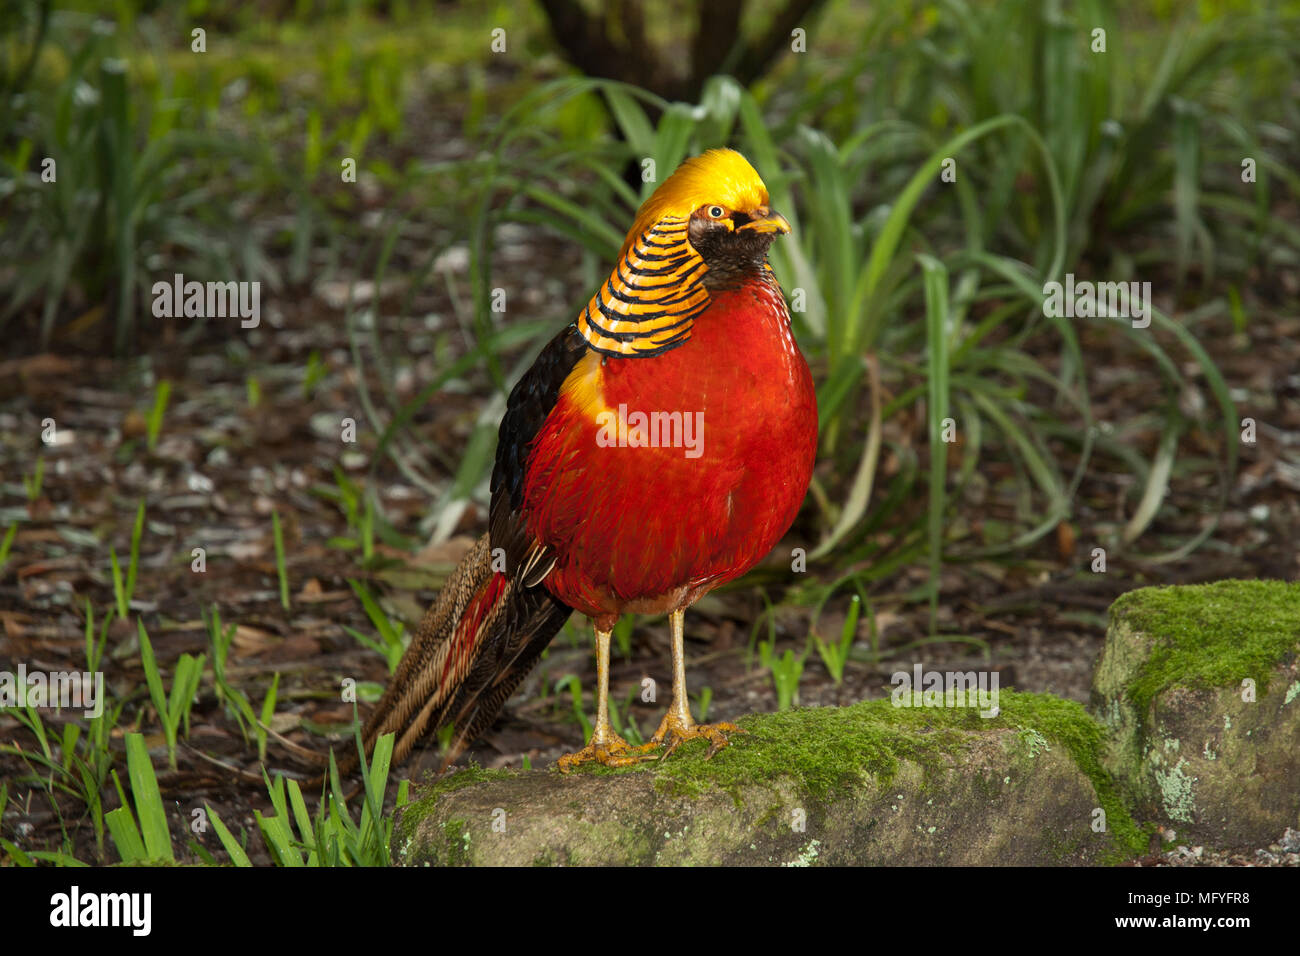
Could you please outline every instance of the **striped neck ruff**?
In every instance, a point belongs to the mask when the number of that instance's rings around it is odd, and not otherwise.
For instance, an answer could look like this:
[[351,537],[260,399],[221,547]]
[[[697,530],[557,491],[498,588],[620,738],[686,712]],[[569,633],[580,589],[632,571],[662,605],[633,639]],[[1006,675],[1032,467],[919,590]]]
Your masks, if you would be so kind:
[[689,217],[668,216],[642,233],[626,252],[606,282],[591,299],[577,318],[577,327],[592,350],[606,355],[632,357],[652,357],[684,343],[689,337],[693,320],[709,306],[710,298],[702,281],[707,270],[706,263],[688,242]]

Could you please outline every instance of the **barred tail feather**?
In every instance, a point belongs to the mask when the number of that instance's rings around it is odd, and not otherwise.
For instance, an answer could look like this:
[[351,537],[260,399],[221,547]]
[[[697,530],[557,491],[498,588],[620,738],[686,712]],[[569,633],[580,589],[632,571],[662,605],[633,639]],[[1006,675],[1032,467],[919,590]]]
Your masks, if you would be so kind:
[[444,768],[492,724],[507,699],[535,665],[541,653],[572,612],[540,586],[525,587],[502,572],[493,572],[488,535],[479,539],[447,581],[435,603],[429,608],[379,703],[366,722],[362,735],[366,753],[371,752],[377,739],[385,733],[396,733],[392,763],[399,764],[422,738],[451,724],[455,731],[443,764]]

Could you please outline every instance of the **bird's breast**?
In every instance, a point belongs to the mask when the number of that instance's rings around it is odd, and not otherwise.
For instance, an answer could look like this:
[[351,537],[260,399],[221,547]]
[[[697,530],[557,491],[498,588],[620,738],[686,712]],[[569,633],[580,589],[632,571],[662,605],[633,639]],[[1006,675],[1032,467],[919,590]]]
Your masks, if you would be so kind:
[[590,352],[569,375],[553,410],[530,449],[525,488],[525,515],[530,531],[558,557],[546,584],[558,598],[591,615],[604,616],[629,610],[669,610],[746,571],[769,551],[793,521],[810,480],[817,435],[816,399],[809,369],[791,334],[786,306],[774,282],[756,280],[737,289],[713,293],[710,307],[695,320],[691,336],[682,346],[652,358],[606,358]]

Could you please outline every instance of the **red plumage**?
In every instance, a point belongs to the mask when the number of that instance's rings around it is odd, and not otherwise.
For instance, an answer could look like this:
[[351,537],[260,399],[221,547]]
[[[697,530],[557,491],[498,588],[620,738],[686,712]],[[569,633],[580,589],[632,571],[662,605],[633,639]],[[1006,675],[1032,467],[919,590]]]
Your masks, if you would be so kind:
[[649,361],[607,361],[598,371],[605,407],[629,411],[699,413],[703,426],[699,457],[687,457],[683,448],[602,447],[597,440],[601,427],[570,389],[565,389],[530,449],[524,488],[528,531],[558,556],[543,585],[560,600],[595,619],[606,630],[622,612],[662,613],[692,603],[701,593],[741,575],[767,554],[794,519],[810,480],[817,437],[816,399],[810,372],[792,337],[785,302],[765,272],[733,290],[716,293],[685,344]]

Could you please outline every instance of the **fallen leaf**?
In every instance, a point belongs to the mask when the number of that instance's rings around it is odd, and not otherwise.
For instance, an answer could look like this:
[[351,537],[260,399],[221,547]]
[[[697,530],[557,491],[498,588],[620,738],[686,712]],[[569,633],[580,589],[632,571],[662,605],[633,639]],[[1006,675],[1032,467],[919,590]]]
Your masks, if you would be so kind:
[[1073,554],[1076,543],[1076,536],[1072,525],[1065,521],[1060,521],[1057,526],[1057,535],[1058,553],[1063,561],[1068,561]]

